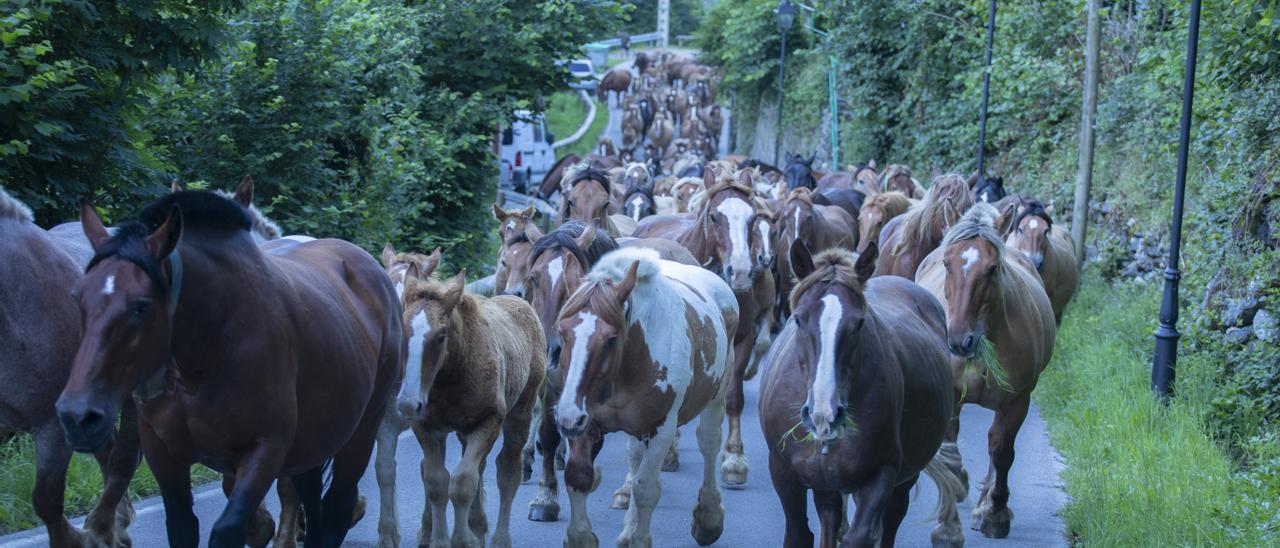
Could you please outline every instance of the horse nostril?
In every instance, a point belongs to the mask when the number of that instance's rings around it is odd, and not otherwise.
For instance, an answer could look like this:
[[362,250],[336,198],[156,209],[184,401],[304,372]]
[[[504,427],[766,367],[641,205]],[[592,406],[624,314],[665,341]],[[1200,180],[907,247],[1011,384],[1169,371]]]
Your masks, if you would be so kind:
[[811,414],[811,410],[808,405],[804,405],[801,409],[801,421],[809,425],[812,421]]
[[93,410],[86,410],[83,415],[76,420],[76,425],[81,432],[88,434],[96,432],[104,424],[105,415],[99,411]]
[[574,423],[575,429],[581,429],[586,426],[587,418],[584,414],[576,418]]
[[416,414],[420,417],[424,415],[425,410],[424,405],[421,401],[416,404],[415,410]]
[[834,424],[838,425],[842,423],[844,419],[847,412],[845,405],[840,405],[835,408]]

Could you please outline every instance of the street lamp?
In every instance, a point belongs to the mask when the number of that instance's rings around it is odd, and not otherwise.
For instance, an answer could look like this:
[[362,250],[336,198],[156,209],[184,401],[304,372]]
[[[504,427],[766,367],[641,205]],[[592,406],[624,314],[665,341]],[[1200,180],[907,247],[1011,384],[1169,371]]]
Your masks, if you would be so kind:
[[1186,53],[1182,109],[1181,114],[1179,148],[1176,172],[1168,263],[1163,273],[1165,281],[1159,317],[1160,323],[1155,333],[1155,349],[1152,366],[1151,381],[1153,390],[1163,399],[1167,399],[1172,391],[1177,357],[1177,343],[1180,336],[1176,326],[1178,318],[1178,293],[1180,276],[1179,261],[1186,172],[1194,88],[1200,14],[1200,0],[1192,0]]
[[795,20],[796,14],[796,7],[788,0],[782,0],[775,10],[778,28],[781,34],[781,44],[778,86],[777,111],[777,121],[775,135],[775,146],[773,160],[776,166],[781,167],[779,160],[780,141],[783,130],[783,101],[785,70],[785,60],[787,35]]

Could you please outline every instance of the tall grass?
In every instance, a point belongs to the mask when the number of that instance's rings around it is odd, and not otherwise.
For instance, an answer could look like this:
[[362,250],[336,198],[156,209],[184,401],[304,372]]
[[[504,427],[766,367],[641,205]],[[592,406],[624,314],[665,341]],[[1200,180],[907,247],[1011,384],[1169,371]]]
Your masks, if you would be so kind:
[[[34,443],[30,435],[20,434],[0,445],[0,532],[12,532],[42,525],[31,504],[31,494],[35,484],[35,462]],[[76,454],[69,465],[65,495],[65,514],[71,516],[86,514],[96,502],[102,490],[102,480],[96,460],[91,455]],[[139,468],[130,485],[129,496],[135,500],[157,494],[158,488],[155,479],[144,462]],[[193,483],[207,483],[220,477],[214,472],[202,466],[194,466],[192,472]]]
[[1071,501],[1063,512],[1069,530],[1082,544],[1100,546],[1178,546],[1187,545],[1260,546],[1277,541],[1276,532],[1263,525],[1275,517],[1264,506],[1240,503],[1257,487],[1240,479],[1232,462],[1210,438],[1202,421],[1212,393],[1213,365],[1195,360],[1181,362],[1176,396],[1167,407],[1153,397],[1149,388],[1150,354],[1158,300],[1157,285],[1122,284],[1111,286],[1092,273],[1068,310],[1058,334],[1054,360],[1042,378],[1036,394],[1053,441],[1068,462],[1063,477]]
[[[574,133],[581,125],[585,118],[587,109],[575,91],[557,92],[551,96],[546,113],[548,128],[554,135],[557,140],[565,138]],[[571,153],[581,155],[589,153],[594,149],[608,124],[608,110],[605,104],[592,98],[596,106],[596,115],[589,129],[578,141],[556,150],[556,156],[561,157]]]

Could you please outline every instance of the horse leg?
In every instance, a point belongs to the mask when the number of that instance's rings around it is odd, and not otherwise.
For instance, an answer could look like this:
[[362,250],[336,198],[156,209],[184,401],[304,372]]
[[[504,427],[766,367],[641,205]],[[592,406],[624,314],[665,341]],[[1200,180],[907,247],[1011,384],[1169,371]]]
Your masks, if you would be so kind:
[[[324,467],[316,467],[291,478],[282,478],[277,481],[277,491],[282,500],[281,525],[277,539],[283,546],[296,546],[299,524],[304,519],[312,524],[309,531],[305,531],[306,537],[304,542],[313,543],[320,542],[323,520],[322,497]],[[287,517],[282,501],[286,498],[290,499],[293,506],[292,515]],[[286,527],[286,521],[291,523]]]
[[[503,444],[495,462],[499,495],[499,512],[497,524],[490,545],[496,548],[507,548],[511,547],[510,526],[510,514],[512,502],[521,482],[521,456],[529,434],[532,411],[532,404],[521,402],[508,415],[503,423]],[[536,392],[529,399],[536,400]],[[483,513],[483,505],[479,508]]]
[[[253,516],[247,526],[247,545],[253,548],[265,548],[272,539],[275,528],[275,524],[264,504],[260,503],[256,509]],[[235,482],[235,474],[223,474],[222,485],[224,496],[229,498],[232,494]],[[296,511],[297,500],[295,494],[291,500],[287,500],[282,489],[281,494],[282,514],[291,511]],[[289,546],[293,544],[285,543],[278,546]],[[293,485],[286,481],[282,484]]]
[[470,525],[472,512],[485,512],[483,507],[473,508],[473,503],[477,497],[477,491],[480,485],[482,465],[498,436],[501,426],[497,419],[490,419],[466,435],[462,458],[451,477],[449,485],[449,498],[454,508],[454,529],[451,539],[451,545],[455,548],[469,548],[483,545],[483,539],[478,537],[466,524]]
[[71,547],[78,548],[84,544],[83,534],[68,522],[64,514],[64,496],[67,471],[72,455],[72,451],[60,426],[54,421],[42,426],[33,432],[34,436],[36,461],[36,479],[32,497],[32,504],[37,515],[45,523],[49,538],[49,545],[56,548]]
[[981,510],[980,514],[975,514],[974,528],[989,538],[1004,538],[1008,536],[1013,515],[1008,506],[1009,493],[1008,478],[1009,472],[1014,460],[1014,445],[1017,433],[1026,417],[1029,409],[1030,397],[1028,393],[1003,403],[998,409],[989,434],[989,451],[994,474],[993,481],[989,481],[980,504],[975,513]]
[[483,544],[488,532],[488,523],[486,507],[486,496],[483,479],[487,466],[487,454],[480,458],[477,470],[476,477],[481,479],[477,482],[476,493],[471,505],[472,510],[469,514],[468,525],[475,536],[480,539]]
[[246,544],[249,524],[275,480],[287,452],[285,448],[266,442],[262,442],[244,456],[237,466],[229,491],[227,504],[212,528],[209,543],[210,547],[240,548]]
[[841,546],[868,547],[879,544],[884,531],[884,519],[888,505],[893,497],[895,489],[894,482],[899,472],[895,468],[887,466],[873,473],[854,494],[855,511],[852,523],[841,542]]
[[784,548],[813,548],[814,536],[808,525],[806,488],[801,482],[800,478],[794,473],[786,459],[770,451],[769,456],[769,467],[771,480],[782,507],[786,521],[786,526],[783,544]]
[[650,526],[653,511],[661,495],[660,466],[677,428],[674,409],[665,424],[659,427],[657,433],[646,442],[642,443],[643,450],[639,465],[632,479],[632,498],[624,522],[624,528],[617,540],[617,544],[620,548],[635,547],[643,548],[652,546]]
[[616,509],[628,509],[630,505],[632,490],[632,485],[634,477],[637,472],[643,456],[645,448],[644,444],[634,438],[628,438],[627,454],[628,466],[628,471],[624,483],[613,494],[611,508]]
[[722,426],[724,414],[724,399],[722,394],[710,402],[700,415],[696,434],[699,450],[702,456],[704,472],[702,485],[699,491],[697,503],[693,511],[692,536],[699,545],[706,546],[716,542],[723,532],[725,511],[721,501],[721,493],[716,477],[716,468],[722,437]]
[[422,461],[422,474],[429,507],[424,510],[422,527],[419,532],[418,545],[442,547],[448,545],[449,531],[447,523],[447,509],[449,489],[449,473],[445,466],[445,444],[447,432],[435,430],[423,432],[414,427],[425,455]]
[[592,426],[587,433],[568,442],[569,454],[565,469],[565,483],[570,504],[570,519],[564,546],[568,548],[598,548],[599,542],[591,527],[586,506],[587,495],[595,491],[598,486],[600,478],[600,469],[594,466],[594,460],[603,444],[603,435]]
[[958,447],[958,435],[960,428],[960,414],[964,402],[961,389],[957,388],[955,392],[956,396],[956,405],[953,416],[945,433],[943,443],[939,451],[945,451],[948,456],[947,466],[963,485],[963,489],[959,494],[956,502],[962,502],[967,496],[969,488],[969,474],[964,468],[962,459]]
[[723,453],[722,463],[720,469],[722,481],[729,486],[740,486],[746,483],[749,470],[749,464],[745,455],[741,431],[741,418],[744,408],[743,378],[748,360],[749,361],[754,340],[748,328],[747,333],[735,339],[732,364],[725,402],[728,419],[728,434]]
[[521,483],[527,483],[532,479],[535,460],[535,454],[542,416],[542,402],[541,398],[536,398],[531,417],[531,422],[529,428],[530,435],[527,436],[527,440],[522,451],[522,472]]
[[557,522],[560,508],[558,502],[558,483],[555,464],[561,443],[561,437],[551,414],[554,406],[548,404],[549,392],[543,395],[539,421],[538,444],[542,459],[542,476],[539,482],[539,493],[529,504],[528,520],[532,521]]
[[744,381],[752,379],[757,375],[759,365],[770,348],[772,341],[772,311],[762,317],[757,324],[755,341],[746,370],[744,374]]
[[822,548],[834,548],[839,541],[842,527],[845,521],[844,495],[837,491],[813,489],[812,496],[819,519],[820,527],[820,536],[818,545]]
[[910,499],[910,491],[916,484],[919,478],[918,473],[916,476],[894,488],[889,498],[883,519],[883,532],[879,545],[883,548],[890,548],[894,546],[897,532],[908,510]]
[[[280,504],[279,524],[271,541],[272,547],[283,548],[295,548],[300,538],[305,532],[305,523],[304,506],[299,489],[299,479],[285,477],[277,478],[276,485],[277,494]],[[315,512],[319,511],[320,488],[316,486],[315,505]],[[258,515],[265,516],[266,520],[270,521],[270,515],[264,506],[259,508]],[[314,518],[319,519],[318,512]],[[257,528],[256,524],[250,528]],[[255,522],[261,519],[256,517]]]
[[378,527],[378,538],[379,546],[388,547],[397,547],[400,541],[396,500],[396,463],[395,459],[399,434],[403,429],[389,410],[379,425],[376,444],[375,472],[379,489],[380,501]]
[[[360,505],[358,482],[368,467],[385,407],[373,409],[364,416],[351,438],[332,458],[330,483],[321,504],[322,521],[308,527],[320,529],[322,535],[319,546],[336,548],[343,543],[357,516],[357,509]],[[318,544],[307,543],[308,548]]]
[[99,500],[85,522],[85,528],[90,536],[96,538],[100,544],[108,546],[132,546],[127,530],[134,517],[133,507],[126,495],[130,483],[140,459],[136,407],[131,399],[126,399],[121,412],[120,426],[108,449],[95,455],[103,477],[104,489]]
[[167,540],[170,547],[183,548],[196,548],[199,543],[199,529],[198,520],[193,511],[193,499],[190,482],[190,465],[179,461],[171,454],[167,445],[158,438],[146,421],[139,421],[141,446],[147,463],[155,478],[161,495],[165,513]]

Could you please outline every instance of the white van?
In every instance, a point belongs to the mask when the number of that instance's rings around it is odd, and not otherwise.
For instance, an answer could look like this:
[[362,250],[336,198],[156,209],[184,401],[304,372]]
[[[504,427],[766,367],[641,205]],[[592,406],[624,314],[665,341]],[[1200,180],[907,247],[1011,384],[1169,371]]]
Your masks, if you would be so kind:
[[515,119],[502,130],[500,140],[500,153],[502,174],[500,181],[509,181],[510,187],[517,192],[528,193],[529,185],[539,183],[556,161],[555,152],[551,145],[555,142],[555,137],[547,130],[544,115],[522,110],[515,113]]

